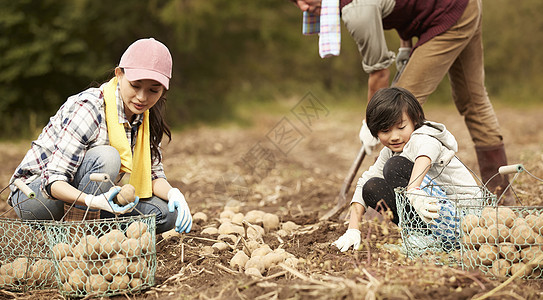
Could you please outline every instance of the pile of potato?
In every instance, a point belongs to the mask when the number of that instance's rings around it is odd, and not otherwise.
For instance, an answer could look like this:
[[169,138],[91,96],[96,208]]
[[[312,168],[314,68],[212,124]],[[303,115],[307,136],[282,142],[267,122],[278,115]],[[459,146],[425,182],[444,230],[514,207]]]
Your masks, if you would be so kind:
[[27,287],[53,287],[55,284],[53,260],[43,258],[35,260],[34,262],[26,257],[18,257],[11,262],[3,264],[0,268],[0,288],[7,288],[7,289],[23,285]]
[[148,283],[150,272],[150,257],[154,247],[152,235],[145,223],[137,221],[130,224],[124,232],[118,229],[113,229],[99,237],[90,234],[81,236],[74,244],[58,243],[52,248],[53,259],[58,262],[58,275],[62,284],[63,291],[69,294],[100,294],[139,288]]
[[543,261],[531,261],[543,253],[543,216],[536,211],[524,211],[523,209],[504,207],[484,207],[480,215],[472,214],[466,215],[461,222],[463,237],[462,236],[463,264],[468,268],[480,267],[484,271],[488,272],[497,277],[502,277],[514,274],[526,264],[530,262],[523,275],[524,277],[537,278],[543,276]]
[[263,234],[273,234],[280,238],[290,235],[300,226],[291,221],[285,222],[280,222],[280,218],[275,214],[269,213],[259,210],[251,210],[244,214],[241,210],[240,201],[233,200],[228,202],[219,216],[218,222],[208,222],[208,216],[201,212],[195,213],[192,221],[203,226],[202,234],[216,236],[217,241],[211,246],[203,246],[202,255],[225,254],[229,251],[233,256],[230,262],[230,267],[254,277],[261,277],[267,273],[275,273],[274,268],[279,269],[278,264],[282,263],[290,267],[296,268],[299,260],[293,255],[280,248],[273,249],[263,241]]

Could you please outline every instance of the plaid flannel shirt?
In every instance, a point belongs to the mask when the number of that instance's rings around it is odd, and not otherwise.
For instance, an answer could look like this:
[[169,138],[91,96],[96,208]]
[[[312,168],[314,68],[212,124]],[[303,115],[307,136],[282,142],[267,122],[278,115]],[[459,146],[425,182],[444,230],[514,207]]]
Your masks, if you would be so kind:
[[[105,116],[105,106],[103,96],[104,84],[99,88],[91,88],[68,98],[58,111],[50,120],[39,136],[37,140],[33,141],[31,147],[11,178],[10,183],[19,178],[27,184],[40,177],[42,181],[41,189],[44,194],[51,198],[44,187],[56,181],[73,181],[76,172],[82,162],[87,150],[100,145],[109,145],[109,141]],[[116,98],[119,122],[124,124],[127,137],[131,143],[133,150],[138,127],[143,122],[143,115],[138,115],[132,123],[128,121],[124,112],[124,104],[120,97],[119,85],[117,86]],[[162,163],[154,161],[152,165],[151,175],[153,180],[159,178],[166,178],[164,172]],[[14,193],[17,189],[14,185],[9,186]]]

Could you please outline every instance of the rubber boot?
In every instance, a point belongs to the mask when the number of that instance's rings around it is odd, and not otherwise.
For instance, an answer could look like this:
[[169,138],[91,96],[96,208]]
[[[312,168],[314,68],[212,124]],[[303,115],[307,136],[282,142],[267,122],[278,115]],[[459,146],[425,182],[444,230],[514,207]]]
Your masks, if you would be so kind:
[[[510,206],[516,205],[516,201],[509,190],[503,197],[500,197],[509,184],[509,180],[507,175],[502,175],[498,174],[499,167],[507,165],[507,160],[504,145],[500,144],[501,145],[483,147],[477,146],[475,147],[482,181],[490,192],[494,193],[500,200],[498,204]],[[489,181],[490,177],[493,179]]]

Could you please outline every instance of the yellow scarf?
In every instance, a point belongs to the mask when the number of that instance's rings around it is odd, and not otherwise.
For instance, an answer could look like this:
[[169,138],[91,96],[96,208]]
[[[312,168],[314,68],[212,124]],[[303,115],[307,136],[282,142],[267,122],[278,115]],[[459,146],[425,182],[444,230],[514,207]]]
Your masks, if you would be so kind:
[[133,156],[131,149],[123,124],[119,123],[115,93],[117,88],[117,77],[113,77],[104,87],[104,93],[106,120],[110,145],[117,149],[120,154],[121,160],[121,171],[131,174],[129,183],[135,187],[136,195],[141,198],[148,198],[152,196],[151,165],[149,111],[144,111],[144,119],[138,130]]

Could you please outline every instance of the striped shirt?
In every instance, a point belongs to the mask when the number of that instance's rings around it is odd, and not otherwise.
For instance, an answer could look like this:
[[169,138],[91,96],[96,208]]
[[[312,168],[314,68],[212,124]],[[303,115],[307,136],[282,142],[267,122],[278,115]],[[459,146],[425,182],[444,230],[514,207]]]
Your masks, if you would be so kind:
[[[70,97],[66,101],[43,129],[37,140],[33,141],[29,150],[11,178],[10,183],[19,178],[27,184],[41,177],[41,189],[45,196],[52,198],[47,192],[45,187],[56,181],[72,182],[87,150],[100,145],[109,145],[109,141],[105,116],[105,107],[103,95],[104,84],[98,88],[91,88]],[[124,124],[126,135],[134,150],[135,140],[139,126],[143,120],[143,114],[137,116],[131,124],[124,113],[124,104],[120,96],[119,86],[117,86],[116,99],[119,122]],[[152,165],[151,175],[153,180],[159,178],[166,178],[164,172],[162,163],[154,161]],[[12,191],[18,190],[14,185],[9,185]]]

